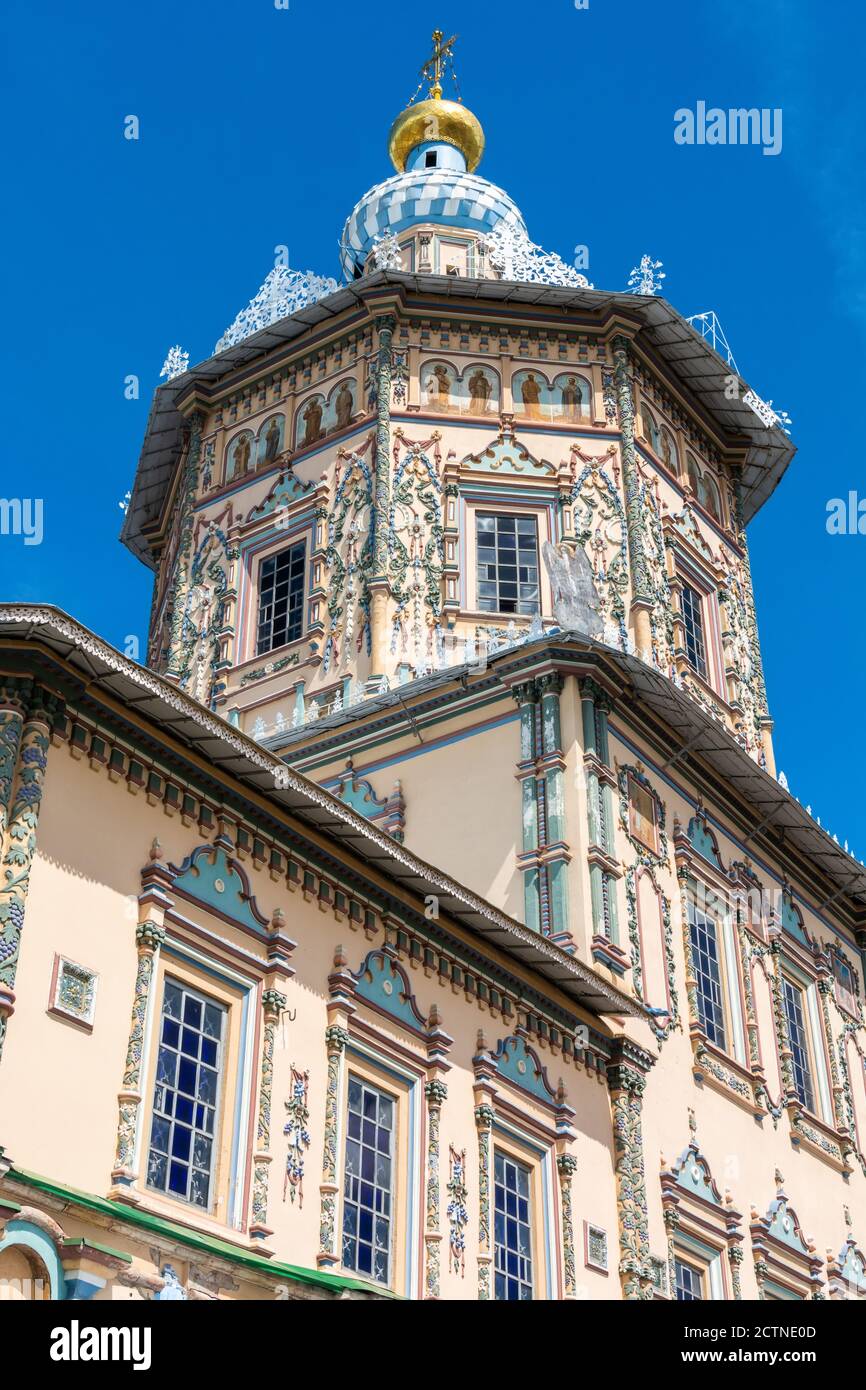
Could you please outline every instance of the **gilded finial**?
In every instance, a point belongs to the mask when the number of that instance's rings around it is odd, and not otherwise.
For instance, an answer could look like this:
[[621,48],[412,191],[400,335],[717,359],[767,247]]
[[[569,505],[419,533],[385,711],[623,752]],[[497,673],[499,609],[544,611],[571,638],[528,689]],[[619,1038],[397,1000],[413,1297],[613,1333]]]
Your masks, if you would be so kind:
[[433,51],[431,56],[423,65],[421,69],[421,77],[430,81],[429,98],[440,101],[442,93],[443,60],[452,58],[452,50],[458,36],[453,34],[443,45],[444,31],[437,29],[432,33]]
[[[453,51],[458,35],[453,35],[444,41],[444,31],[437,29],[432,34],[433,52],[421,67],[418,88],[407,106],[396,119],[389,134],[389,152],[397,172],[404,172],[409,155],[420,146],[433,143],[452,145],[463,154],[468,172],[473,172],[480,161],[484,146],[484,133],[476,117],[462,103],[454,67]],[[443,82],[446,64],[456,89],[456,100],[443,99]],[[427,96],[417,100],[425,82],[430,83]]]

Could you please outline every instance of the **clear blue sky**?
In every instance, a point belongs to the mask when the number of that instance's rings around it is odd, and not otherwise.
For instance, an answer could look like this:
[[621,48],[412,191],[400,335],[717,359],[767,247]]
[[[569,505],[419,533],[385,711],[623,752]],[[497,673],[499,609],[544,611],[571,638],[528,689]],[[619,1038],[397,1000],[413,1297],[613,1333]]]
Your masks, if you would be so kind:
[[[131,484],[152,393],[168,346],[178,342],[200,361],[263,281],[277,244],[288,244],[292,265],[337,276],[337,243],[343,221],[360,194],[391,172],[384,144],[390,122],[412,93],[433,26],[460,33],[458,72],[464,97],[485,125],[488,147],[481,171],[516,198],[536,242],[569,258],[578,242],[590,246],[589,278],[600,288],[621,288],[643,250],[665,262],[665,294],[683,314],[716,309],[747,381],[791,414],[799,452],[781,487],[749,529],[777,758],[794,792],[866,859],[866,810],[863,796],[866,536],[828,536],[825,526],[827,499],[866,489],[861,432],[866,314],[866,126],[862,69],[866,23],[858,5],[800,0],[594,0],[581,12],[568,0],[523,4],[334,3],[293,0],[285,12],[268,0],[69,4],[8,0],[3,20],[2,103],[7,193],[2,238],[6,412],[1,493],[44,497],[44,541],[39,547],[0,536],[0,594],[8,599],[53,601],[115,644],[147,630],[150,574],[118,544],[119,500]],[[776,158],[751,147],[680,147],[673,141],[674,111],[697,103],[783,109],[783,149]],[[140,118],[140,141],[123,139],[123,120],[132,113]],[[124,400],[124,378],[141,377],[141,399]]]

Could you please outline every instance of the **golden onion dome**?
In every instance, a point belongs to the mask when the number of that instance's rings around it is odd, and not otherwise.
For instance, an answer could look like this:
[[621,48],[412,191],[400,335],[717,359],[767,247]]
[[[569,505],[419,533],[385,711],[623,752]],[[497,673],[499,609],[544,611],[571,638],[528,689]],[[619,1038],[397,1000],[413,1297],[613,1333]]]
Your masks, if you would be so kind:
[[446,143],[455,147],[463,153],[469,173],[476,169],[481,159],[485,144],[483,129],[474,114],[459,102],[453,102],[432,94],[428,98],[404,109],[393,123],[389,136],[389,152],[391,160],[399,173],[404,172],[410,152],[423,143]]

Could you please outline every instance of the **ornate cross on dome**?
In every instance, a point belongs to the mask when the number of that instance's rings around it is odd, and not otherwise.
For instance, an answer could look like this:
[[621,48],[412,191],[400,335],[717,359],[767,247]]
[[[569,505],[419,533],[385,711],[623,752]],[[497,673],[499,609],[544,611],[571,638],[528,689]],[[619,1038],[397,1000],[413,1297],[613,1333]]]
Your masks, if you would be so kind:
[[448,59],[453,63],[452,49],[459,35],[453,35],[443,44],[444,31],[436,29],[432,34],[433,48],[433,54],[423,65],[421,69],[421,77],[429,80],[431,84],[429,95],[435,99],[441,99],[442,93],[443,60]]

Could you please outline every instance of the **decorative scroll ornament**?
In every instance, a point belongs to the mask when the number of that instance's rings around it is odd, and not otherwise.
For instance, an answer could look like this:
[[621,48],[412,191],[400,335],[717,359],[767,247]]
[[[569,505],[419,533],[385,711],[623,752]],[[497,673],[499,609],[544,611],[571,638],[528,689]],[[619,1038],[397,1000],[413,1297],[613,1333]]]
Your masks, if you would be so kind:
[[385,232],[375,237],[371,249],[365,268],[365,274],[383,270],[399,270],[403,268],[398,240],[395,234],[390,232]]
[[465,1233],[469,1218],[468,1213],[468,1189],[466,1183],[466,1149],[458,1151],[450,1146],[449,1151],[450,1176],[446,1185],[450,1200],[446,1212],[449,1223],[449,1266],[452,1272],[464,1277],[465,1267]]
[[214,352],[218,353],[242,341],[252,334],[337,291],[338,285],[334,279],[318,276],[309,271],[303,273],[278,264],[270,271],[258,292],[247,307],[241,311],[216,345]]
[[492,268],[508,281],[550,284],[558,286],[592,288],[586,277],[564,262],[556,253],[546,252],[538,245],[531,242],[524,230],[504,221],[485,234],[480,244]]
[[661,268],[663,263],[657,260],[653,261],[649,254],[644,254],[641,258],[639,265],[632,270],[629,276],[627,289],[628,293],[643,295],[656,295],[660,293],[661,287],[661,281],[667,276]]
[[183,350],[179,345],[175,345],[169,350],[160,373],[160,378],[165,377],[168,381],[188,371],[189,353]]
[[291,1100],[284,1102],[288,1118],[283,1132],[288,1138],[288,1148],[284,1184],[283,1201],[287,1190],[293,1203],[297,1189],[300,1209],[303,1205],[304,1156],[312,1141],[308,1130],[309,1112],[308,1095],[309,1071],[300,1072],[292,1065],[291,1069],[292,1091]]

